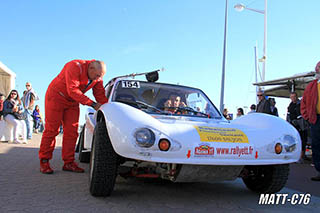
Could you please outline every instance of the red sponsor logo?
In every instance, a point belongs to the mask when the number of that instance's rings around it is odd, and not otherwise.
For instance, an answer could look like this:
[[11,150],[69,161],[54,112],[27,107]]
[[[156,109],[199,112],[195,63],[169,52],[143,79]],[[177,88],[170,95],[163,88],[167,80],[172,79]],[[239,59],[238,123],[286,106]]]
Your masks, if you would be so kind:
[[195,147],[195,155],[202,156],[210,155],[214,155],[214,148],[209,146],[210,145],[201,145],[197,147]]

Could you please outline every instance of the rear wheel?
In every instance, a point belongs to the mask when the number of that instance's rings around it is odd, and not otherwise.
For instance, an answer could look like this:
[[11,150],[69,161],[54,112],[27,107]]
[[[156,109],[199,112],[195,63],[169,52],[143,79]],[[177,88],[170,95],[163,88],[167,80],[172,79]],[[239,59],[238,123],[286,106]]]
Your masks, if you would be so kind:
[[90,193],[94,196],[109,196],[113,191],[117,174],[118,166],[118,161],[119,157],[115,152],[113,148],[109,137],[107,131],[105,122],[102,120],[97,122],[94,132],[93,142],[92,147],[90,161],[90,176],[89,180],[90,188]]
[[83,151],[87,149],[84,148],[84,138],[85,126],[83,126],[82,130],[79,137],[79,143],[78,141],[79,147],[79,161],[83,163],[89,163],[90,161],[90,152],[85,152]]
[[281,190],[285,185],[288,178],[289,172],[289,166],[288,164],[285,164],[281,165],[276,165],[254,166],[247,166],[243,169],[248,170],[244,173],[248,174],[246,176],[242,177],[243,181],[247,187],[248,188],[253,191],[259,193],[275,193]]

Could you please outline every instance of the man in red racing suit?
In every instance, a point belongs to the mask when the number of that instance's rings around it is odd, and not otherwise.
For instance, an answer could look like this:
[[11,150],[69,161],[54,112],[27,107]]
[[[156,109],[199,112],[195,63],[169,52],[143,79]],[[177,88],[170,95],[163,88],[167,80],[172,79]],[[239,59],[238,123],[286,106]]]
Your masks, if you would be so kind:
[[[106,72],[106,66],[103,61],[89,60],[72,60],[66,64],[60,73],[50,84],[47,90],[45,98],[45,129],[43,133],[39,152],[40,164],[40,172],[47,174],[53,173],[48,160],[52,159],[52,155],[56,141],[55,137],[59,134],[59,128],[62,123],[63,128],[62,157],[64,163],[63,170],[81,173],[85,171],[74,162],[75,146],[78,135],[79,103],[90,106],[97,110],[100,106],[108,101],[105,95],[105,91],[102,78]],[[92,88],[93,90],[93,94],[97,102],[96,103],[83,94]]]

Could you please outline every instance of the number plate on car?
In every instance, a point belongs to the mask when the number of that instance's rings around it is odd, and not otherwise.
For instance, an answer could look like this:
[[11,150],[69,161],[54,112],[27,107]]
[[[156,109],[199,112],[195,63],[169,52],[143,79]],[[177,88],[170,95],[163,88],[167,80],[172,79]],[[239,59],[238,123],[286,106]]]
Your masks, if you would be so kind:
[[122,81],[122,88],[140,88],[140,83],[137,81]]

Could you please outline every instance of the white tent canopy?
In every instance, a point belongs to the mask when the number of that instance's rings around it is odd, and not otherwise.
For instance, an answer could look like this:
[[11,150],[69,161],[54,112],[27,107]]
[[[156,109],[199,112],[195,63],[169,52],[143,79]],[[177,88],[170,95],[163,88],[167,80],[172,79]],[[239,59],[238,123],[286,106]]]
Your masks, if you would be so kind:
[[8,96],[9,92],[13,89],[15,88],[15,84],[16,74],[12,71],[5,65],[0,61],[0,93],[5,94],[3,95]]

